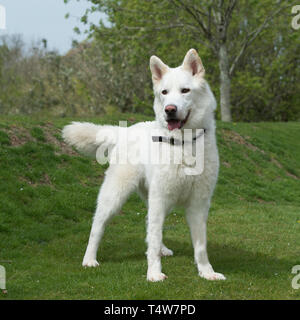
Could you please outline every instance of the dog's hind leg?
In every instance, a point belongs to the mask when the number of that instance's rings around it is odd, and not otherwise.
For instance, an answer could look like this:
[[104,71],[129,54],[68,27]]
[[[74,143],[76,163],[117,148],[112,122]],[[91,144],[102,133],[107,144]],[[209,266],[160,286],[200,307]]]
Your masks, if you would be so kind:
[[131,192],[133,192],[137,186],[139,177],[136,167],[128,165],[119,165],[117,166],[112,166],[107,170],[105,179],[102,185],[98,196],[96,212],[95,213],[91,231],[88,244],[83,261],[82,265],[88,267],[95,267],[99,265],[96,259],[98,247],[104,232],[106,225],[113,216],[118,213],[124,203],[127,199]]
[[169,249],[162,243],[161,248],[161,252],[160,250],[161,256],[173,256],[173,251]]
[[206,200],[203,199],[191,205],[187,209],[186,215],[188,224],[190,228],[192,241],[194,249],[194,254],[195,262],[198,268],[199,276],[204,278],[208,280],[224,280],[226,279],[223,274],[215,272],[214,271],[209,261],[207,253],[207,241],[206,232],[207,219],[210,202],[207,198]]

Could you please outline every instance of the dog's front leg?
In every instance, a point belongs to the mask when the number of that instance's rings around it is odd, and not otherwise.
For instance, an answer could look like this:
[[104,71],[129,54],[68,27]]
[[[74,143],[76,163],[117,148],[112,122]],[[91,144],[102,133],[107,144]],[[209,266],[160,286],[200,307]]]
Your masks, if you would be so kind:
[[147,280],[155,282],[164,280],[167,276],[161,271],[161,258],[162,236],[163,224],[165,219],[166,211],[163,205],[162,206],[163,201],[157,199],[155,200],[149,201],[149,206],[147,220],[147,239],[148,248],[147,253],[148,267],[147,276]]
[[194,204],[188,208],[186,214],[188,223],[190,228],[192,241],[194,249],[194,254],[195,262],[198,268],[199,276],[204,278],[208,280],[224,280],[226,279],[223,274],[215,272],[209,261],[207,253],[207,239],[206,235],[207,233],[206,229],[208,212],[209,208],[209,201],[200,201],[202,203]]

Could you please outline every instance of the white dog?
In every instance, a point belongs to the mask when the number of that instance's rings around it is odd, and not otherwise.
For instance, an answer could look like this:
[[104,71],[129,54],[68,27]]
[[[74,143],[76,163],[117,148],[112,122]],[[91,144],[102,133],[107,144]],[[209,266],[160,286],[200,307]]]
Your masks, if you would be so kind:
[[[98,196],[97,207],[95,214],[88,244],[82,265],[88,267],[95,267],[99,265],[96,259],[98,246],[104,232],[105,226],[112,216],[117,214],[128,197],[133,191],[137,191],[146,202],[148,208],[147,223],[147,258],[148,262],[147,281],[161,281],[168,277],[162,272],[161,261],[161,256],[171,255],[174,253],[164,245],[162,240],[163,230],[163,224],[166,216],[175,206],[180,205],[186,209],[186,218],[190,228],[195,260],[200,277],[210,280],[225,280],[222,274],[214,272],[207,255],[206,225],[210,203],[217,179],[219,166],[218,150],[216,145],[214,112],[216,105],[215,99],[204,77],[205,71],[200,58],[195,50],[191,49],[187,52],[182,65],[176,68],[170,68],[155,56],[151,56],[150,63],[155,96],[154,107],[156,117],[155,121],[138,123],[126,129],[131,137],[138,136],[143,144],[138,144],[133,140],[126,145],[128,154],[134,158],[138,153],[140,147],[149,148],[149,143],[159,147],[156,152],[164,152],[167,148],[171,149],[173,157],[183,144],[195,145],[198,138],[196,129],[203,129],[204,143],[204,171],[199,175],[185,173],[186,165],[182,163],[121,163],[110,163]],[[104,126],[87,123],[74,122],[63,129],[63,136],[66,142],[74,146],[81,152],[95,155],[100,148],[111,148],[113,153],[125,146],[114,133],[118,131],[119,126]],[[193,132],[190,140],[185,142],[181,134],[186,128]],[[149,130],[157,132],[155,136],[146,134]]]

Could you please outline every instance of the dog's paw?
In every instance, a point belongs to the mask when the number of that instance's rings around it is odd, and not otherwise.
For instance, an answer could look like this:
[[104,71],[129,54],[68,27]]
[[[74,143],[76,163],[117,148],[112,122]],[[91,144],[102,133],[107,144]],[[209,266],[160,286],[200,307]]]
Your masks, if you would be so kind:
[[147,275],[147,280],[151,282],[156,282],[166,280],[164,279],[169,278],[163,273],[152,273]]
[[169,249],[166,247],[162,247],[161,252],[161,256],[173,256],[173,251]]
[[199,276],[208,280],[226,280],[226,278],[223,274],[215,272],[199,272]]
[[99,266],[99,262],[98,264],[97,260],[93,259],[89,260],[84,260],[82,264],[83,267],[95,267]]

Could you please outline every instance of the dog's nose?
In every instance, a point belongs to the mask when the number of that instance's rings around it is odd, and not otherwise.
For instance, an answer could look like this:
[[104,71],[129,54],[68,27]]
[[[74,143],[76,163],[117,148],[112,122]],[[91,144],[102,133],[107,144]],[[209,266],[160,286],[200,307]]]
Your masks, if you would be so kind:
[[174,115],[176,113],[177,109],[178,108],[174,105],[168,105],[165,107],[165,111],[168,116]]

